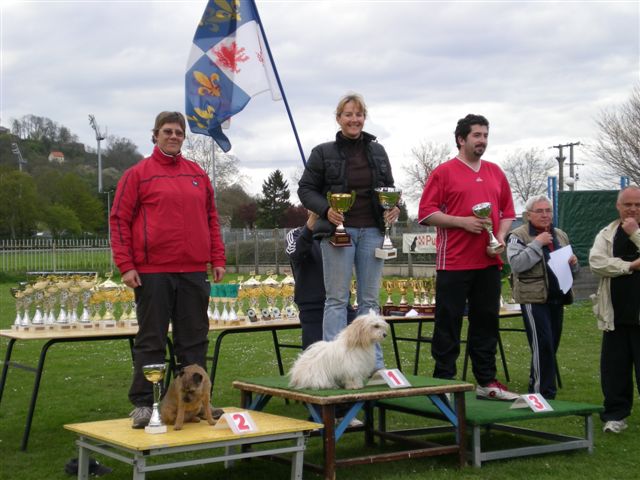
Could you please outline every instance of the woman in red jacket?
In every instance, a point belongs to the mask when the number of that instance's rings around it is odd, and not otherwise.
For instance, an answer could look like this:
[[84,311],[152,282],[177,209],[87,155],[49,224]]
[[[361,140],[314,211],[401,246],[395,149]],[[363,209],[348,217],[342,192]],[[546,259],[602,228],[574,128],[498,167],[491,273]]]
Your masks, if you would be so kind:
[[185,135],[185,118],[180,112],[161,112],[156,118],[152,139],[155,145],[152,155],[126,171],[118,184],[110,218],[112,250],[114,261],[121,273],[123,283],[135,289],[136,309],[139,327],[134,346],[134,375],[128,397],[135,408],[131,414],[134,428],[144,428],[149,422],[153,402],[152,385],[142,375],[142,365],[164,363],[168,328],[171,321],[175,354],[179,364],[187,365],[195,363],[205,367],[208,329],[207,309],[210,290],[206,266],[211,265],[215,282],[221,281],[225,272],[225,254],[220,232],[212,185],[206,173],[194,162],[183,157],[180,151]]

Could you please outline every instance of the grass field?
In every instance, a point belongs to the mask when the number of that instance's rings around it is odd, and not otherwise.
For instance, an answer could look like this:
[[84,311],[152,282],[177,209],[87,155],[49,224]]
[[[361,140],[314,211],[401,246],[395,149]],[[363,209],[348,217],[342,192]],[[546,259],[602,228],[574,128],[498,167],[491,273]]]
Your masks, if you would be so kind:
[[[0,479],[42,480],[71,478],[64,473],[64,463],[77,455],[73,434],[61,428],[68,423],[125,417],[131,409],[127,399],[131,365],[128,341],[107,341],[56,345],[49,351],[27,453],[19,450],[33,381],[33,373],[11,368],[0,408]],[[637,463],[640,426],[638,415],[634,413],[629,419],[629,428],[620,435],[602,434],[600,421],[596,418],[596,447],[593,456],[582,451],[484,463],[480,470],[469,467],[459,470],[453,457],[415,459],[393,463],[361,466],[338,470],[338,478],[361,479],[468,479],[527,478],[584,480],[593,478],[632,479],[639,477]],[[578,303],[567,308],[564,331],[558,359],[564,386],[559,392],[558,399],[602,404],[599,382],[599,366],[600,336],[588,303]],[[237,377],[276,374],[277,368],[269,332],[228,336],[223,345],[216,384],[215,403],[219,406],[238,406],[239,395],[230,384]],[[255,460],[237,464],[233,469],[225,470],[221,464],[148,474],[149,480],[223,478],[228,480],[289,478],[289,466]],[[528,372],[529,352],[524,334],[514,332],[503,335],[511,377],[510,389],[525,392]],[[0,283],[0,328],[10,328],[15,313],[13,300],[8,293],[13,282]],[[17,342],[12,360],[34,365],[42,345],[38,342]],[[349,434],[338,443],[338,456],[358,454],[362,450],[363,440],[361,434]],[[288,405],[276,398],[267,407],[267,412],[305,418],[306,413],[301,405]],[[104,478],[111,480],[131,479],[131,467],[99,455],[97,459],[115,470]],[[575,419],[560,419],[530,424],[579,434],[582,426]],[[321,460],[322,448],[319,438],[309,440],[306,457],[316,461]],[[418,425],[415,417],[395,414],[390,417],[392,427]],[[433,366],[427,349],[423,351],[420,374],[429,375]],[[407,367],[413,359],[412,346],[401,345],[402,363]],[[391,341],[383,346],[388,366],[394,365]],[[281,333],[282,339],[299,342],[299,330]],[[509,444],[514,440],[496,433],[491,441],[497,444]],[[295,350],[283,350],[287,366],[294,360]],[[0,340],[0,358],[4,358],[7,342]],[[521,319],[510,320],[514,326],[521,327]],[[306,478],[320,478],[310,473],[305,473]]]

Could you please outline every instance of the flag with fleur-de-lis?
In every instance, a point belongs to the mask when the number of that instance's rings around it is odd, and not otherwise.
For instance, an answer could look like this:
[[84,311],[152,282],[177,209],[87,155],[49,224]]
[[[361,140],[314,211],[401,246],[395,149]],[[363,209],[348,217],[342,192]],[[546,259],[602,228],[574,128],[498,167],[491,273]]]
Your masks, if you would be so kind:
[[276,81],[272,62],[269,56],[259,23],[256,5],[253,0],[210,0],[195,33],[185,78],[186,116],[192,132],[211,136],[225,152],[230,151],[231,143],[222,130],[222,125],[244,108],[253,96],[271,90],[273,100],[280,100],[282,97]]

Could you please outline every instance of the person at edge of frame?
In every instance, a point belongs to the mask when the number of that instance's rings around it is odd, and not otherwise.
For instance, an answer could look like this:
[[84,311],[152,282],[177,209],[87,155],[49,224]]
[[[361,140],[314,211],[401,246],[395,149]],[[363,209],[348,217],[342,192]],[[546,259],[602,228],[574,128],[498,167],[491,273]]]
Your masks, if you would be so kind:
[[604,411],[600,415],[604,432],[619,433],[628,427],[626,419],[631,413],[633,401],[633,373],[635,369],[636,387],[640,393],[640,190],[639,186],[630,186],[620,191],[615,205],[620,217],[601,230],[596,236],[589,255],[589,262],[592,272],[600,278],[597,293],[591,296],[594,304],[593,310],[598,320],[597,327],[603,331],[600,364],[601,387],[604,397]]

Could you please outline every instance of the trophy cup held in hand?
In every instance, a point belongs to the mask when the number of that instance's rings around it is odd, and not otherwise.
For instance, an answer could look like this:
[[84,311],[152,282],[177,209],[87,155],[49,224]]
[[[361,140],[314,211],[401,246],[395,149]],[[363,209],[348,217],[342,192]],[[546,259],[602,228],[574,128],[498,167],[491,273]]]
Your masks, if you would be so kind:
[[[483,219],[490,219],[492,206],[490,202],[482,202],[484,203],[477,204],[472,207],[472,211],[474,215],[478,218]],[[489,241],[488,246],[491,251],[495,254],[501,253],[504,247],[497,239],[494,235],[492,231],[492,226],[488,225],[485,225],[485,229],[486,229],[489,235]]]
[[161,383],[164,378],[166,368],[165,364],[151,364],[143,366],[143,374],[147,380],[153,383],[153,392],[154,400],[152,414],[149,423],[145,428],[145,432],[152,434],[167,433],[167,426],[162,421],[159,410],[160,392]]
[[[356,198],[356,194],[354,190],[350,193],[335,193],[327,192],[327,199],[331,208],[341,214],[343,214],[349,210],[354,203]],[[350,235],[347,233],[343,223],[337,226],[335,233],[328,241],[335,247],[344,247],[352,245]]]
[[[385,211],[394,208],[400,200],[401,194],[401,190],[391,187],[383,187],[375,189],[379,202]],[[397,257],[397,250],[393,245],[389,236],[390,224],[385,220],[385,234],[382,247],[375,250],[375,257],[385,260],[395,258]]]

